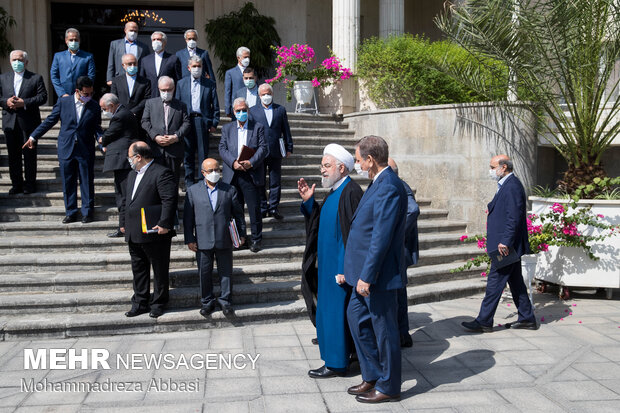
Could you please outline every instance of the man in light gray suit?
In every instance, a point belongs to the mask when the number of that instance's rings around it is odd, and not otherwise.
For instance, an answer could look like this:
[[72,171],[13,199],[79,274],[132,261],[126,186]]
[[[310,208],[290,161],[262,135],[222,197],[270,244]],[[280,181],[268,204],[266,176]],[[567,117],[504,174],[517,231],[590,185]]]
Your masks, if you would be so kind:
[[[219,163],[214,159],[208,158],[203,161],[201,171],[205,178],[204,182],[199,182],[188,189],[184,209],[184,237],[189,249],[196,252],[201,291],[201,300],[202,306],[200,314],[206,317],[214,311],[217,303],[222,307],[224,315],[232,315],[233,311],[231,303],[232,285],[232,242],[229,230],[229,224],[234,217],[238,228],[245,225],[242,206],[237,199],[236,189],[230,185],[219,181],[221,176]],[[213,292],[212,276],[214,257],[216,258],[221,289],[220,295],[217,299]]]
[[125,34],[124,38],[115,40],[110,43],[109,53],[106,76],[107,85],[110,86],[114,77],[124,74],[124,69],[122,65],[122,57],[126,54],[133,54],[136,58],[139,64],[141,57],[148,55],[150,51],[147,45],[137,40],[139,27],[137,23],[130,21],[125,24],[124,30]]

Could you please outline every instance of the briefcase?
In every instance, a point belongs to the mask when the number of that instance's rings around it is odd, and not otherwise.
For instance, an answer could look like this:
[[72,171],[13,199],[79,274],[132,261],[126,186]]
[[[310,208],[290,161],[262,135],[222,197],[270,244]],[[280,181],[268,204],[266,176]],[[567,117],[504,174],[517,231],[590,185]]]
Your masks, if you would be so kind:
[[241,152],[237,160],[239,162],[249,160],[255,154],[256,150],[245,145],[243,145],[242,148]]
[[512,247],[509,247],[509,254],[506,256],[500,254],[498,250],[491,251],[488,254],[491,260],[491,266],[496,269],[500,269],[519,261],[521,257],[520,257]]

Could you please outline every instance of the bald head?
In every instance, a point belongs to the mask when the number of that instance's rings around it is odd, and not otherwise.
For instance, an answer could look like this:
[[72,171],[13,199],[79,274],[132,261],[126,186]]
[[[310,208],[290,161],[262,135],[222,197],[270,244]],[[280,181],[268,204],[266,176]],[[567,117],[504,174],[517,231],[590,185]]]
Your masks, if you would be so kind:
[[513,171],[513,162],[508,156],[504,154],[494,156],[491,160],[490,165],[490,169],[495,172],[496,176],[500,179],[507,175]]
[[389,157],[388,158],[388,165],[394,172],[398,177],[398,167],[396,163],[393,158]]
[[203,161],[202,166],[202,170],[207,172],[208,173],[212,172],[214,170],[219,170],[219,164],[217,160],[212,158],[208,158]]
[[212,158],[208,158],[203,161],[201,168],[201,172],[203,176],[204,176],[208,186],[212,188],[216,185],[219,180],[221,175],[220,171],[220,167],[218,161]]

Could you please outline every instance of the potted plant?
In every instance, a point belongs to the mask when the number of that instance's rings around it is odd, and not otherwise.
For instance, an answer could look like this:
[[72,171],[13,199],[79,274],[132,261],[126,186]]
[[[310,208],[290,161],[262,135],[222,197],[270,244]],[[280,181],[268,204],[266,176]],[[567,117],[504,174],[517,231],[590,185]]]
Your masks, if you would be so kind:
[[294,94],[298,104],[308,104],[312,102],[314,87],[324,87],[330,85],[339,80],[349,79],[352,75],[351,69],[344,67],[338,58],[330,51],[330,57],[323,60],[320,65],[316,65],[314,49],[308,45],[302,44],[294,44],[290,47],[282,46],[275,48],[277,65],[275,77],[265,81],[272,85],[281,82],[286,85],[287,93],[287,98],[289,102]]

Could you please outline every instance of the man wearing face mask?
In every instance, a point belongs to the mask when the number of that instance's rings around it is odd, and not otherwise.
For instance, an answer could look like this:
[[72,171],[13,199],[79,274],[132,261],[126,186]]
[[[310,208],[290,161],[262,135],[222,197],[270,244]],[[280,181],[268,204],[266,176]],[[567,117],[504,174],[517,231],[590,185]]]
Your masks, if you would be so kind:
[[[47,92],[41,75],[31,72],[26,69],[28,62],[28,54],[21,50],[13,50],[10,54],[10,60],[12,71],[0,75],[0,105],[2,109],[2,127],[4,132],[9,162],[9,173],[12,186],[9,190],[9,194],[13,195],[22,192],[26,194],[36,192],[37,152],[36,146],[29,148],[22,148],[31,133],[41,122],[39,106],[43,105],[47,100]],[[22,172],[22,154],[23,156],[23,175]]]
[[280,200],[281,188],[281,172],[282,158],[290,156],[293,150],[293,143],[286,110],[283,106],[273,103],[273,90],[270,84],[263,83],[258,89],[260,103],[250,110],[250,116],[258,122],[265,125],[266,137],[269,153],[264,162],[266,171],[269,175],[269,195],[268,199],[264,188],[260,190],[261,200],[261,212],[263,217],[271,216],[277,219],[282,219],[283,217],[278,210]]
[[24,147],[32,148],[40,138],[60,120],[61,125],[57,140],[58,157],[60,166],[60,172],[63,182],[63,190],[66,215],[62,222],[66,224],[78,220],[77,195],[77,182],[79,176],[80,186],[82,223],[88,223],[93,221],[94,207],[94,169],[96,137],[101,134],[101,111],[99,106],[96,102],[91,100],[93,92],[93,82],[87,75],[77,78],[77,86],[73,95],[59,98],[50,115],[31,134]]
[[186,189],[195,183],[195,159],[197,153],[199,165],[208,156],[209,142],[209,134],[214,133],[219,122],[219,105],[215,82],[203,76],[202,60],[199,56],[195,55],[189,58],[186,72],[190,73],[190,77],[185,77],[179,81],[176,90],[176,98],[182,101],[188,109],[190,120],[192,126],[189,133],[185,137],[185,145],[184,164]]
[[117,96],[122,105],[133,113],[139,123],[141,121],[146,101],[151,95],[150,83],[147,79],[137,74],[138,72],[138,59],[132,54],[125,54],[122,58],[122,63],[123,73],[117,76],[112,79],[111,92]]
[[244,87],[236,90],[233,98],[235,99],[241,97],[245,99],[250,109],[254,107],[259,103],[258,92],[258,87],[255,73],[254,68],[248,67],[243,70],[243,77]]
[[181,70],[181,63],[176,55],[173,55],[165,51],[167,40],[166,34],[160,31],[156,31],[151,35],[152,47],[154,53],[148,55],[139,61],[140,68],[139,72],[140,76],[147,78],[150,82],[151,90],[151,98],[159,96],[158,79],[165,75],[172,78],[175,84],[182,77]]
[[144,56],[150,53],[150,51],[147,45],[137,40],[139,27],[137,23],[129,20],[124,27],[125,38],[115,40],[110,43],[106,77],[107,83],[110,87],[114,77],[124,74],[123,57],[126,53],[135,56],[137,62]]
[[[127,178],[131,168],[126,156],[130,145],[139,138],[139,126],[135,116],[126,108],[121,104],[117,96],[111,93],[108,93],[103,95],[99,102],[102,112],[102,118],[110,120],[109,127],[99,139],[100,144],[104,147],[105,153],[103,173],[113,171],[116,202],[119,213],[119,217],[124,213],[123,208],[126,195],[126,186]],[[120,231],[120,222],[118,229],[108,234],[108,237],[122,237],[123,233]]]
[[[193,56],[198,56],[202,62],[202,71],[201,76],[209,78],[214,82],[216,82],[216,78],[212,66],[208,51],[197,47],[198,35],[196,29],[189,29],[184,32],[184,37],[187,47],[176,52],[176,56],[178,57],[181,64],[188,62],[189,58]],[[182,76],[183,78],[191,76],[189,72],[182,70]]]
[[158,82],[159,97],[149,99],[146,103],[141,125],[146,132],[157,161],[170,168],[174,175],[175,183],[178,187],[181,166],[184,154],[184,140],[187,134],[191,132],[191,127],[185,104],[179,100],[174,98],[175,85],[173,79],[167,76],[162,76]]
[[[183,221],[185,242],[190,250],[196,253],[201,292],[201,305],[200,314],[206,317],[214,311],[217,303],[222,309],[225,316],[232,315],[233,311],[231,303],[232,291],[233,246],[229,229],[229,224],[233,218],[238,228],[245,227],[242,205],[238,202],[236,189],[230,185],[220,181],[220,165],[215,159],[209,158],[203,161],[201,170],[204,180],[189,188],[185,200]],[[220,279],[220,296],[216,297],[213,292],[213,284],[212,277],[214,257],[217,261],[218,275]]]
[[492,262],[490,271],[487,277],[487,284],[485,293],[478,316],[475,320],[468,322],[462,322],[462,326],[467,330],[479,332],[491,332],[493,328],[493,318],[506,283],[510,286],[511,293],[518,311],[518,318],[516,322],[504,324],[506,328],[525,329],[535,330],[539,328],[535,316],[522,275],[520,257],[525,254],[530,254],[527,227],[526,195],[520,180],[513,174],[513,161],[506,155],[497,155],[491,159],[489,172],[492,179],[496,181],[498,186],[494,197],[488,206],[487,229],[487,250],[491,255],[494,251],[505,257],[514,253],[519,259],[511,264],[498,268],[497,263]]
[[[265,176],[263,163],[268,152],[263,125],[248,118],[248,108],[244,98],[237,98],[233,104],[236,120],[223,126],[221,140],[219,146],[219,152],[223,162],[223,181],[232,185],[237,189],[240,204],[247,203],[250,218],[252,238],[250,250],[255,253],[261,251],[262,231],[262,218],[260,210],[260,198],[259,191],[264,184]],[[255,152],[249,159],[239,161],[244,145]],[[246,238],[245,228],[241,229],[240,236]]]
[[238,65],[226,71],[225,76],[225,97],[224,108],[226,115],[234,119],[233,107],[234,93],[245,86],[243,79],[244,70],[250,65],[250,49],[242,46],[237,49],[236,54]]
[[345,375],[352,349],[351,335],[346,320],[346,310],[351,292],[351,287],[346,284],[343,275],[344,256],[350,229],[350,223],[363,193],[359,185],[349,177],[349,172],[353,169],[354,161],[353,157],[343,146],[336,144],[329,144],[324,149],[320,169],[322,177],[321,185],[325,188],[330,188],[330,192],[320,205],[315,199],[314,194],[316,185],[309,186],[302,177],[298,182],[298,190],[303,202],[300,209],[306,220],[306,246],[302,266],[302,291],[311,320],[316,327],[321,359],[325,362],[324,366],[308,371],[309,376],[318,379]]
[[74,93],[76,87],[77,79],[82,76],[88,76],[94,83],[95,77],[95,65],[93,55],[80,49],[80,35],[78,30],[74,28],[68,28],[65,33],[65,40],[68,50],[55,53],[53,59],[50,71],[51,81],[58,97],[63,97],[68,96]]

